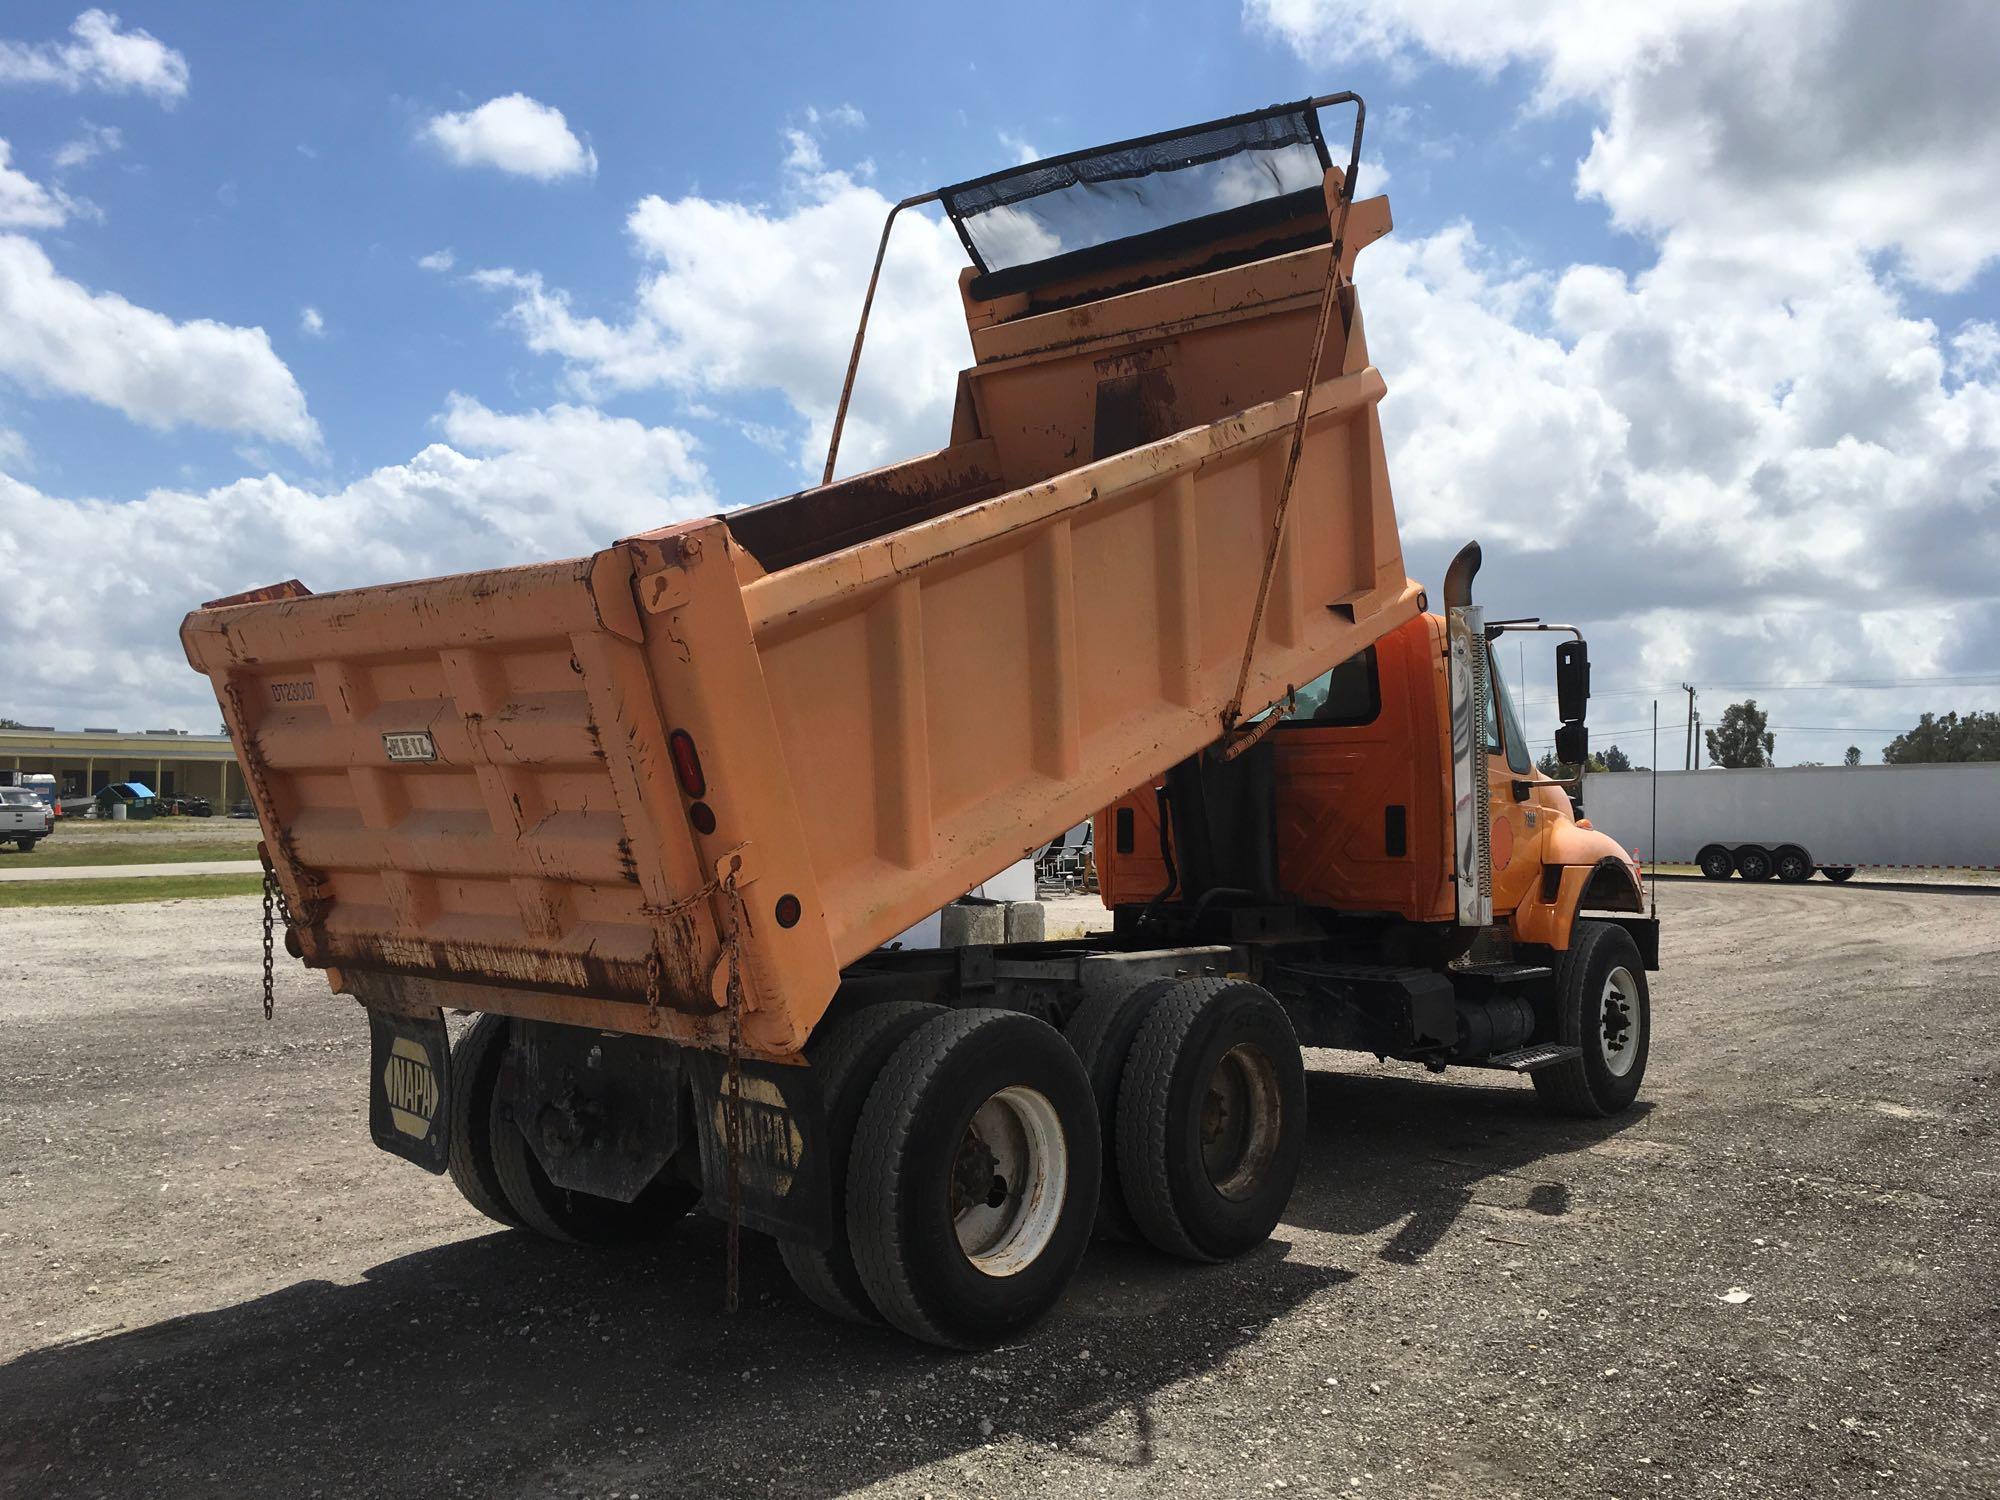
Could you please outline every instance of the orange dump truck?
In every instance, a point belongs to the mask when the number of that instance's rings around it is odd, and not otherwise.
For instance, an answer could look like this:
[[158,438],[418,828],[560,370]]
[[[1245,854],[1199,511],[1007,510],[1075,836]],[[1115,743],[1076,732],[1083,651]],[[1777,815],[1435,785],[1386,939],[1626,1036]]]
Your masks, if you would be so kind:
[[[957,226],[972,263],[960,280],[975,362],[960,378],[949,447],[831,483],[772,502],[623,539],[590,557],[318,595],[290,582],[206,605],[183,624],[188,660],[213,682],[257,809],[287,948],[364,1007],[374,1036],[370,1127],[378,1144],[443,1173],[492,1218],[577,1243],[654,1236],[694,1206],[776,1235],[801,1290],[826,1309],[959,1346],[1008,1337],[1059,1298],[1094,1227],[1205,1260],[1261,1242],[1285,1208],[1304,1143],[1303,1044],[1526,1072],[1559,1107],[1602,1114],[1631,1102],[1648,1050],[1646,974],[1658,947],[1631,861],[1531,765],[1470,590],[1477,548],[1460,554],[1435,615],[1401,560],[1353,260],[1390,226],[1386,200],[1352,201],[1361,102],[1336,95],[1034,163],[927,195]],[[1093,811],[1113,930],[1090,938],[909,952],[885,942]],[[1579,761],[1588,666],[1579,640],[1558,655],[1567,757]],[[1331,161],[1317,111],[1336,102],[1356,111],[1345,168]]]

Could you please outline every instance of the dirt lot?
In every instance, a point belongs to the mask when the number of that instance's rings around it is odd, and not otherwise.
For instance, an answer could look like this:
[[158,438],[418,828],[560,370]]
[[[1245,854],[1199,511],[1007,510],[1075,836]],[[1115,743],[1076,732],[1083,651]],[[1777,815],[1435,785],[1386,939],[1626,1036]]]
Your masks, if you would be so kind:
[[1016,1348],[954,1357],[816,1316],[792,1290],[770,1245],[749,1236],[743,1313],[723,1315],[721,1226],[700,1219],[665,1253],[603,1257],[492,1231],[450,1189],[367,1144],[362,1020],[294,965],[282,967],[277,1023],[257,1016],[255,899],[0,914],[0,1494],[29,1495],[1043,1495],[1798,1496],[1861,1493],[1990,1496],[2000,1491],[2000,1129],[2000,895],[1730,884],[1665,889],[1666,971],[1656,978],[1657,1036],[1646,1101],[1627,1119],[1593,1128],[1544,1117],[1525,1083],[1460,1072],[1443,1079],[1317,1054],[1310,1096],[1314,1149],[1286,1222],[1261,1254],[1200,1270],[1132,1250],[1098,1249],[1060,1313]]

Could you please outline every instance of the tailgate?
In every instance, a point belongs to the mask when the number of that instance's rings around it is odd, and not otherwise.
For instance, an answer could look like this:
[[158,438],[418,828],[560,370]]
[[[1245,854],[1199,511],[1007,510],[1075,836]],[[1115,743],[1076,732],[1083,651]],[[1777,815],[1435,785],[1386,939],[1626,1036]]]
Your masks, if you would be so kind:
[[[374,1001],[400,992],[367,976],[415,976],[437,982],[429,1001],[716,1042],[725,987],[716,968],[724,934],[739,918],[719,880],[756,834],[742,807],[698,835],[669,758],[669,727],[701,726],[713,686],[669,696],[692,675],[682,640],[655,642],[680,670],[657,673],[633,587],[635,562],[670,573],[675,547],[658,543],[613,547],[590,558],[324,595],[224,601],[189,615],[182,634],[190,661],[214,682],[308,963],[330,969],[335,987]],[[778,995],[791,978],[832,991],[834,967],[805,940],[780,945],[806,961],[752,951],[758,925],[744,917],[745,1007],[766,1015],[745,1033],[753,1047],[785,1051],[796,1044]],[[733,576],[714,594],[710,634],[749,637]],[[769,827],[738,883],[761,890],[786,831]],[[724,641],[703,657],[709,675],[730,669]],[[810,897],[809,880],[793,879],[784,888]]]

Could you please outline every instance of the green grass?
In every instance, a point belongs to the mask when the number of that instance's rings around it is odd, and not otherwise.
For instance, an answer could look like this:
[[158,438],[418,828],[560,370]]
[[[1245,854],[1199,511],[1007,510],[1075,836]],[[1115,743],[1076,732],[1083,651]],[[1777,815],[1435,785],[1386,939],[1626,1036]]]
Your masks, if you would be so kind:
[[0,883],[0,909],[53,906],[78,906],[187,899],[204,899],[257,894],[262,888],[262,874],[244,874],[33,881]]
[[208,862],[257,858],[255,841],[170,840],[138,841],[97,837],[76,838],[69,830],[59,830],[39,843],[31,854],[18,853],[11,845],[0,851],[0,870],[53,868],[57,867]]

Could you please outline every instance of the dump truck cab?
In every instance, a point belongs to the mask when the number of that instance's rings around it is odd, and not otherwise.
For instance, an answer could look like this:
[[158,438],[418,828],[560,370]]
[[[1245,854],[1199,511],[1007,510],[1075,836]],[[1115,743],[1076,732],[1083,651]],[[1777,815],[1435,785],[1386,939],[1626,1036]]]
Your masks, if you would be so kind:
[[[1218,792],[1182,769],[1121,799],[1098,816],[1094,842],[1102,895],[1127,931],[1157,929],[1172,909],[1206,898],[1204,910],[1227,912],[1253,891],[1345,923],[1382,953],[1493,951],[1499,945],[1541,953],[1564,952],[1583,910],[1640,914],[1644,906],[1638,866],[1631,852],[1580,816],[1565,784],[1540,772],[1488,641],[1480,697],[1458,710],[1453,701],[1449,623],[1444,615],[1427,611],[1314,680],[1269,712],[1278,719],[1265,766],[1237,778],[1257,790]],[[1487,822],[1467,840],[1484,851],[1489,922],[1460,923],[1453,769],[1454,720],[1473,733],[1486,802],[1463,807],[1464,817]],[[1224,840],[1253,838],[1269,822],[1270,871],[1246,876],[1242,851],[1218,852]],[[1205,795],[1231,799],[1226,816],[1204,818],[1173,800],[1175,787],[1190,805]],[[1633,924],[1645,948],[1653,943],[1650,921]]]

